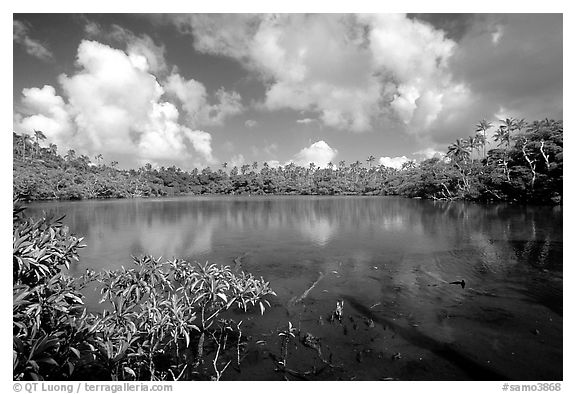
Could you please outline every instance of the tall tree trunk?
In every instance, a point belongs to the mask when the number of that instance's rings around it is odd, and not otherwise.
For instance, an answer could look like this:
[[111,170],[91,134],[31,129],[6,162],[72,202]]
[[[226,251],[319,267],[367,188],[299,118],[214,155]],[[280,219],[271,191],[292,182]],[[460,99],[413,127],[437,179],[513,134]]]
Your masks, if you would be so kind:
[[483,130],[484,139],[483,142],[483,151],[484,159],[486,159],[486,130]]
[[205,338],[205,334],[202,330],[197,347],[197,351],[195,365],[193,366],[198,367],[202,361],[204,344]]
[[535,180],[537,175],[536,170],[535,172],[536,166],[536,161],[534,160],[530,160],[529,156],[525,149],[527,145],[528,141],[526,140],[525,139],[522,145],[522,151],[525,159],[528,163],[530,167],[531,173],[532,171],[531,187],[532,191],[534,188]]
[[545,161],[547,169],[549,170],[550,169],[549,156],[550,155],[546,155],[543,148],[544,148],[545,141],[543,140],[541,140],[540,143],[540,151]]

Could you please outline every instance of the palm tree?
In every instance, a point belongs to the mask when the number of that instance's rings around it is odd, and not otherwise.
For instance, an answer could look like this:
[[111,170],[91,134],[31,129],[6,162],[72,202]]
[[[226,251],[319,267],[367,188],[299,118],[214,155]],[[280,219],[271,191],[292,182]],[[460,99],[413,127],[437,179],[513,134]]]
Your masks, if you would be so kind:
[[469,136],[467,140],[465,140],[465,146],[467,146],[470,150],[470,152],[471,154],[473,150],[476,150],[479,154],[479,150],[481,145],[480,140],[476,137],[478,136]]
[[25,157],[26,145],[28,145],[31,140],[31,136],[28,134],[23,133],[21,137],[22,137],[22,159],[24,160]]
[[50,153],[54,154],[55,156],[57,153],[57,145],[52,143],[49,144],[49,149]]
[[366,160],[369,165],[369,166],[371,169],[374,161],[375,161],[375,157],[372,155],[370,155],[367,160]]
[[478,125],[476,125],[476,133],[482,133],[483,137],[482,143],[483,149],[483,153],[485,159],[486,156],[486,146],[485,148],[486,142],[486,134],[489,129],[493,127],[492,123],[482,119]]
[[34,136],[36,140],[36,155],[38,155],[38,151],[40,146],[39,144],[39,140],[45,140],[46,138],[45,134],[42,131],[38,130],[34,130]]
[[511,133],[516,130],[524,128],[526,124],[524,120],[519,121],[513,118],[507,118],[504,120],[500,120],[501,124],[496,133],[494,137],[494,141],[499,141],[498,146],[500,146],[505,143],[506,144],[506,148],[503,159],[502,158],[503,171],[508,181],[510,181],[510,172],[508,167],[509,153],[510,144],[511,138]]
[[296,165],[292,162],[289,163],[289,164],[285,166],[285,172],[287,173],[288,177],[292,178],[293,175],[296,168]]
[[456,162],[461,161],[465,161],[470,156],[470,152],[469,152],[465,142],[460,137],[456,142],[452,144],[448,147],[447,154],[448,157]]
[[515,125],[515,129],[517,130],[521,133],[523,129],[527,127],[528,125],[524,118],[520,120],[517,120]]
[[416,168],[416,164],[415,160],[409,160],[403,163],[402,164],[401,169],[404,170],[408,170]]
[[[508,149],[510,147],[511,133],[517,129],[517,120],[513,118],[507,118],[504,120],[500,120],[501,124],[496,133],[494,137],[494,141],[500,141],[498,145],[499,146],[505,143]],[[522,120],[524,128],[525,122]]]
[[480,150],[480,147],[484,148],[483,149],[483,155],[484,159],[486,157],[486,153],[485,149],[486,141],[485,136],[479,132],[477,132],[477,133],[474,138],[475,138],[476,144],[476,149],[478,152],[479,154]]
[[498,146],[502,146],[500,145],[505,144],[509,147],[510,141],[510,134],[508,130],[505,126],[500,126],[497,130],[494,136],[494,142],[498,142]]
[[247,171],[248,171],[250,167],[250,166],[246,164],[241,166],[240,170],[243,176],[244,175],[245,175]]
[[258,167],[258,162],[256,161],[254,161],[252,165],[253,170],[256,170]]
[[95,159],[97,162],[98,166],[99,166],[103,159],[103,155],[101,154],[97,154],[96,156],[95,154]]
[[222,162],[222,166],[225,170],[227,168],[228,164],[229,163],[225,162],[223,164]]
[[360,176],[360,170],[362,163],[358,160],[353,163],[350,164],[350,170],[351,174],[355,176],[354,183],[355,184],[357,184],[359,180]]
[[74,149],[69,149],[64,157],[67,161],[71,161],[75,159],[76,155],[76,153]]

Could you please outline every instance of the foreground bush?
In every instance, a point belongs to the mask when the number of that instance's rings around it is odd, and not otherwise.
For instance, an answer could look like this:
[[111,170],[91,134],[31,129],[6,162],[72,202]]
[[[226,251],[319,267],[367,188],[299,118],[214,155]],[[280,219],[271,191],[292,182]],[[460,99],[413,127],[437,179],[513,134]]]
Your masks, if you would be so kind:
[[[269,303],[263,297],[275,294],[265,281],[244,273],[235,274],[229,267],[194,264],[179,259],[163,262],[148,256],[134,259],[134,268],[99,273],[89,272],[79,278],[71,278],[60,271],[78,259],[78,249],[84,246],[81,238],[70,235],[61,218],[26,219],[15,205],[13,216],[14,235],[13,242],[13,379],[18,380],[64,380],[68,379],[139,380],[219,379],[233,359],[239,365],[241,348],[241,322],[221,318],[224,311],[235,308],[245,311],[256,306],[263,314]],[[104,311],[100,313],[87,312],[82,291],[92,291],[95,287],[100,290]],[[222,351],[227,341],[233,341],[233,356]],[[212,358],[211,368],[204,367],[207,358]]]

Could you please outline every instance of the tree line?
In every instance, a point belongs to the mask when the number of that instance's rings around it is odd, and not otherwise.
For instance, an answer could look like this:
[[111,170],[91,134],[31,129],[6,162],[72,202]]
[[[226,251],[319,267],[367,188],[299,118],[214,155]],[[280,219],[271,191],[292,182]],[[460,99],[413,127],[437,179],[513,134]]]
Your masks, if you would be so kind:
[[[445,200],[502,201],[541,203],[561,203],[563,179],[563,121],[546,119],[528,123],[524,120],[508,118],[495,125],[482,119],[476,126],[475,135],[458,139],[447,147],[445,156],[428,159],[420,162],[408,161],[398,169],[375,164],[377,159],[371,154],[365,161],[329,163],[326,168],[320,168],[313,163],[306,167],[292,163],[274,168],[265,163],[256,162],[230,168],[226,161],[217,169],[207,168],[185,171],[175,166],[154,168],[151,164],[135,169],[120,169],[115,161],[106,164],[101,153],[92,158],[69,149],[64,156],[58,155],[57,145],[40,146],[40,141],[47,139],[42,131],[36,130],[33,135],[13,133],[13,197],[26,200],[61,199],[121,198],[211,194],[240,195],[288,194],[303,195],[388,195]],[[487,145],[489,137],[496,143]]]

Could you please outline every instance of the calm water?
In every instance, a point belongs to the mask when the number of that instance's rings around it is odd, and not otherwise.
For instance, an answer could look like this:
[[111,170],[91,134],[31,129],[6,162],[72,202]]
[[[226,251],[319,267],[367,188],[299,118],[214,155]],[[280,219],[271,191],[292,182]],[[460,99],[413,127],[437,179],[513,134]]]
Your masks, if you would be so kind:
[[[74,233],[83,236],[88,246],[81,251],[81,263],[70,270],[82,274],[86,268],[109,269],[131,266],[131,255],[148,254],[227,264],[241,256],[242,269],[265,278],[277,292],[272,308],[263,317],[255,313],[238,315],[251,339],[242,370],[227,369],[226,379],[283,379],[275,370],[269,354],[279,354],[278,331],[290,321],[304,333],[310,333],[322,339],[323,353],[335,364],[312,378],[317,379],[483,379],[562,380],[562,208],[503,205],[481,205],[457,202],[450,203],[382,197],[218,197],[39,203],[29,205],[28,214],[52,211],[66,215],[65,221]],[[304,371],[314,367],[315,350],[298,345],[290,354],[287,366]],[[327,322],[339,298],[345,300],[343,324]],[[326,275],[299,305],[288,301],[303,294],[322,273]],[[465,280],[465,288],[448,282]]]

